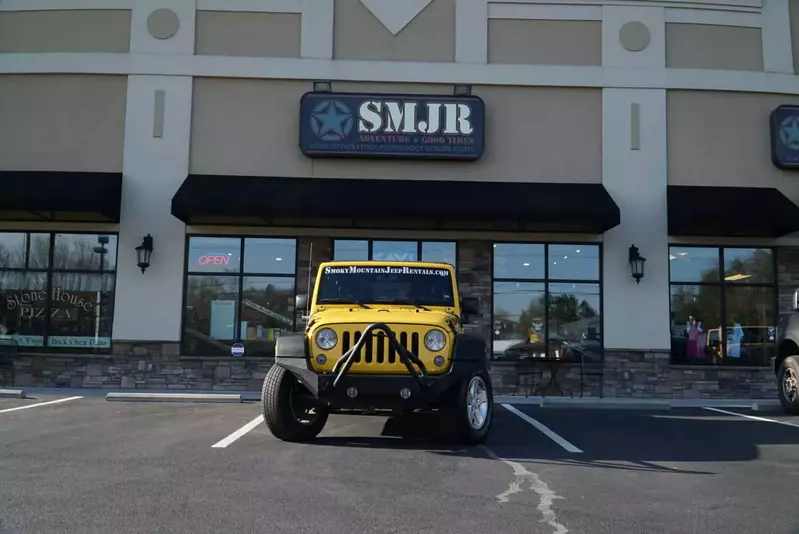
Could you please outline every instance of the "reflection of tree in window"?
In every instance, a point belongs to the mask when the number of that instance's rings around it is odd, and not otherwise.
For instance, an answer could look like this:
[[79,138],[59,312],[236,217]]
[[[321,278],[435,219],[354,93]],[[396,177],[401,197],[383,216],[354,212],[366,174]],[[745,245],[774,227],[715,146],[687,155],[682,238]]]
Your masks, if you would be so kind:
[[[183,353],[197,355],[231,355],[231,344],[238,342],[245,344],[245,356],[266,356],[274,354],[275,341],[281,333],[294,331],[295,322],[293,306],[296,240],[288,239],[192,236],[189,240],[189,253],[182,341]],[[228,267],[235,272],[224,273],[215,267],[197,262],[198,253],[224,250],[230,257],[243,259],[244,273],[239,273],[239,263]],[[209,274],[211,267],[220,274]]]
[[[27,347],[43,347],[78,350],[109,349],[111,336],[115,277],[113,273],[116,259],[116,236],[108,235],[101,239],[97,234],[70,234],[28,233],[0,233],[0,278],[0,307],[0,331],[15,338],[20,345]],[[55,244],[59,260],[50,264],[51,243]],[[103,248],[98,251],[94,247],[100,245],[102,240]]]
[[99,254],[94,250],[98,243],[97,236],[69,235],[57,235],[54,245],[53,258],[53,269],[88,270],[99,270],[102,259],[103,270],[113,269],[115,261],[115,254],[110,253],[115,247],[115,241],[104,246],[109,250],[109,254]]
[[[771,249],[746,249],[724,248],[724,265],[706,268],[693,282],[673,282],[671,286],[672,338],[672,359],[677,363],[698,363],[766,365],[775,348],[772,341],[768,339],[768,327],[774,327],[775,313],[774,261]],[[728,345],[728,335],[737,324],[743,328],[744,336],[739,349],[734,346],[732,351]],[[702,347],[692,346],[695,341],[693,322],[697,325],[700,320],[702,324],[699,341]],[[677,256],[671,255],[670,261],[678,260]]]
[[242,329],[241,338],[245,343],[248,350],[259,354],[274,355],[274,344],[277,338],[284,334],[294,330],[294,311],[293,307],[294,283],[293,278],[262,277],[245,277],[243,285],[242,304]]

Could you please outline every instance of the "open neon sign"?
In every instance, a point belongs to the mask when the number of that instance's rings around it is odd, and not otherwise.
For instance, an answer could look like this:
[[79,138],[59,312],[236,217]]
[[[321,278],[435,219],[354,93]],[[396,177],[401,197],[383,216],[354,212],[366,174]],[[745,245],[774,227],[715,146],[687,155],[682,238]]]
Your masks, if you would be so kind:
[[211,265],[228,265],[230,260],[230,255],[221,253],[210,253],[202,255],[198,258],[198,264],[202,266]]

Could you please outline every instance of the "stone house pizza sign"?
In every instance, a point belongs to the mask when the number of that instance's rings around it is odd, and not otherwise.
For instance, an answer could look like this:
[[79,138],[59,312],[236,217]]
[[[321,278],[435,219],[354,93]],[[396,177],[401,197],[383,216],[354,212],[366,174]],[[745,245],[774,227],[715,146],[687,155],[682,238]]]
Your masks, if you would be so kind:
[[[92,301],[84,295],[90,292],[71,292],[55,286],[49,296],[50,318],[58,320],[77,320],[79,314],[94,313],[97,300]],[[18,291],[6,297],[6,308],[10,311],[18,311],[20,318],[27,319],[35,318],[44,319],[48,303],[48,292],[44,290],[33,290],[31,291]]]

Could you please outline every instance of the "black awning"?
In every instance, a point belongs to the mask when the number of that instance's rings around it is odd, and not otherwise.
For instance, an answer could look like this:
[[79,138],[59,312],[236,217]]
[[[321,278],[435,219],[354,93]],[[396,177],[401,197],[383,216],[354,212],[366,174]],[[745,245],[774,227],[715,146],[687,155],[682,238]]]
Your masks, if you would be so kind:
[[65,172],[55,171],[0,171],[0,220],[66,221],[75,222],[119,222],[121,205],[122,181],[122,173]]
[[668,188],[668,223],[669,235],[676,236],[760,237],[778,237],[799,231],[799,207],[775,188],[742,187],[682,186],[670,186]]
[[[295,178],[204,175],[189,175],[172,199],[172,214],[186,224],[252,224],[257,219],[262,224],[300,226],[420,228],[491,230],[502,228],[512,231],[528,231],[602,233],[619,224],[620,210],[601,184],[576,184],[374,179]],[[313,224],[311,220],[324,220],[324,224]]]

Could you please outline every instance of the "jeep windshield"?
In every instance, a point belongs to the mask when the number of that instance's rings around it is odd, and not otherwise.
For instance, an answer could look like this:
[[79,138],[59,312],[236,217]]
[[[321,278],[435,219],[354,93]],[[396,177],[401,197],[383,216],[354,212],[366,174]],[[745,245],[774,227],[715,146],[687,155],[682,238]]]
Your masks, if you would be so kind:
[[394,266],[379,265],[359,266],[327,266],[322,273],[317,296],[316,304],[396,304],[420,306],[439,306],[450,307],[454,306],[453,278],[449,269],[422,267]]

